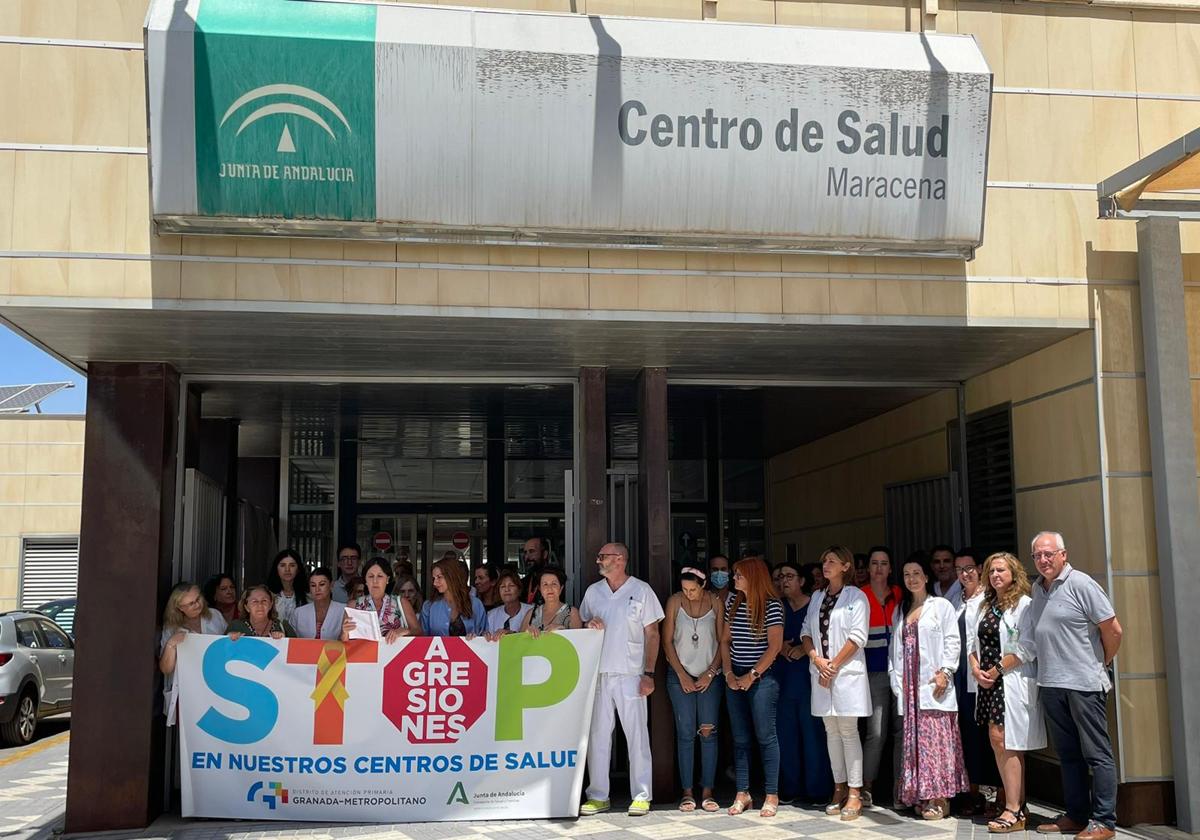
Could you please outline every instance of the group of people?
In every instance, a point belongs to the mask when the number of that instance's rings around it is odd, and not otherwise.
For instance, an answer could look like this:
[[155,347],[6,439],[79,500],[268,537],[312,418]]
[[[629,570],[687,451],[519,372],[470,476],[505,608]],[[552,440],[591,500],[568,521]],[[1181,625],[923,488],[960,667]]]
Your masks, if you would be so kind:
[[[752,767],[764,785],[760,816],[775,817],[782,802],[821,803],[827,814],[853,821],[870,805],[889,730],[893,737],[894,801],[928,820],[945,817],[953,799],[964,817],[987,812],[992,834],[1025,830],[1024,753],[1046,746],[1048,729],[1061,762],[1066,813],[1037,831],[1074,835],[1080,840],[1107,840],[1114,835],[1117,781],[1107,724],[1108,669],[1120,645],[1121,629],[1106,593],[1090,576],[1070,566],[1061,534],[1042,531],[1032,541],[1033,582],[1016,556],[1001,551],[982,559],[970,548],[913,552],[895,569],[889,548],[877,545],[860,561],[844,546],[831,546],[812,564],[778,563],[772,569],[761,556],[712,557],[707,570],[686,566],[664,608],[650,585],[629,574],[629,549],[610,542],[595,557],[601,579],[587,589],[578,610],[565,600],[566,573],[549,562],[545,541],[530,540],[523,555],[531,572],[523,579],[514,568],[468,567],[453,553],[433,563],[430,599],[424,600],[412,572],[375,557],[360,568],[361,550],[351,543],[338,548],[336,577],[325,567],[309,572],[295,551],[279,552],[263,585],[249,586],[239,597],[229,576],[216,576],[202,587],[183,582],[173,589],[165,609],[160,654],[170,718],[176,646],[190,633],[346,639],[353,627],[345,606],[375,612],[387,643],[408,635],[500,636],[586,627],[605,630],[587,755],[589,780],[581,815],[608,811],[612,733],[619,718],[628,745],[631,816],[650,811],[652,777],[647,698],[654,690],[660,647],[667,664],[666,687],[674,713],[681,811],[721,811],[715,796],[719,721],[729,720],[737,794],[726,810],[734,816],[752,808]],[[995,802],[987,804],[978,786],[999,781]],[[697,738],[700,746],[699,798],[695,775]]]

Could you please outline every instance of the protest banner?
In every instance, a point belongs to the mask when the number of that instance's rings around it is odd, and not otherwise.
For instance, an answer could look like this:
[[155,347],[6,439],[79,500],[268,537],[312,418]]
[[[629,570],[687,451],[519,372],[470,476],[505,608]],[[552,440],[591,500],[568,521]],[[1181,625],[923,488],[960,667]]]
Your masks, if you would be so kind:
[[393,644],[362,640],[347,642],[191,635],[179,646],[175,678],[179,683],[183,817],[378,822],[567,817],[577,815],[602,636],[601,630],[574,630],[539,635],[511,634],[495,642],[435,637],[404,638]]

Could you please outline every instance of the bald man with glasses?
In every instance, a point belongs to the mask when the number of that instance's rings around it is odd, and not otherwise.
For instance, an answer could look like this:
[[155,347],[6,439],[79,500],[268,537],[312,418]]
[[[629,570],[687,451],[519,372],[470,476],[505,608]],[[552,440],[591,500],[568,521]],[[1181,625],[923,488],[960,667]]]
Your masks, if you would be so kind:
[[1122,631],[1108,596],[1094,579],[1070,565],[1063,535],[1045,530],[1032,540],[1032,558],[1040,577],[1033,587],[1033,602],[1027,614],[1027,627],[1021,627],[1037,654],[1039,696],[1060,762],[1066,810],[1056,821],[1037,827],[1041,834],[1072,834],[1079,840],[1110,840],[1115,834],[1115,815],[1118,781],[1108,728],[1107,695],[1112,686],[1108,670],[1120,646]]

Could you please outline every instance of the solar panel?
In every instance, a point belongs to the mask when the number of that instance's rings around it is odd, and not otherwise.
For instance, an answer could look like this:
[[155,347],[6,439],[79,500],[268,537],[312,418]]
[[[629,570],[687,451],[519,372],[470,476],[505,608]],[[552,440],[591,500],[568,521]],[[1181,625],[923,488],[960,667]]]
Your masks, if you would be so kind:
[[62,390],[75,387],[73,382],[57,382],[26,385],[0,386],[0,414],[12,414],[27,413],[32,410],[40,413],[40,403],[52,395]]

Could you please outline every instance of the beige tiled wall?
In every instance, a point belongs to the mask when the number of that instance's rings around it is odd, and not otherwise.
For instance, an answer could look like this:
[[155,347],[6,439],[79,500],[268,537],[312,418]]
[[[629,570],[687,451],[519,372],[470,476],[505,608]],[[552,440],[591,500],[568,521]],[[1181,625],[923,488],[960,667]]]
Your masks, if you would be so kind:
[[[578,273],[551,274],[536,269],[560,265],[557,254],[514,248],[417,249],[443,263],[467,263],[482,269],[249,265],[235,261],[258,247],[264,256],[399,260],[415,259],[407,247],[289,241],[237,246],[230,241],[150,240],[145,154],[20,150],[0,151],[0,250],[135,255],[207,252],[235,258],[224,264],[39,258],[0,262],[0,291],[17,297],[172,298],[475,307],[628,310],[955,318],[973,322],[1084,320],[1093,311],[1086,279],[1133,280],[1133,225],[1097,221],[1094,194],[1085,189],[989,188],[984,244],[974,262],[908,259],[630,254],[626,267],[648,269],[641,275],[596,274],[591,270],[619,263],[622,257],[585,251],[567,252]],[[1093,184],[1200,122],[1200,102],[1113,97],[1108,92],[1191,93],[1200,85],[1200,70],[1180,57],[1190,55],[1200,34],[1200,6],[1170,12],[1063,4],[941,0],[937,28],[975,36],[996,75],[988,178],[1015,184]],[[15,82],[0,89],[0,142],[142,148],[146,143],[142,51],[110,47],[140,42],[146,0],[0,0],[0,34],[29,39],[80,39],[93,46],[0,43],[0,74]],[[816,0],[715,0],[717,20],[905,31],[921,25],[906,2],[820,2]],[[695,19],[705,16],[702,0],[489,0],[485,6]],[[671,268],[812,273],[804,277],[738,277],[671,274]],[[1094,96],[1049,95],[1044,88],[1099,92]],[[1200,231],[1185,231],[1185,247],[1200,250]],[[850,272],[867,275],[864,279],[827,278],[821,275]],[[529,272],[488,271],[488,266],[525,267]],[[903,279],[912,274],[945,276],[947,280]],[[984,278],[1013,278],[1013,282],[974,282]]]
[[769,464],[770,529],[774,554],[781,557],[785,543],[796,543],[802,560],[817,561],[817,553],[826,546],[838,542],[859,551],[884,540],[884,485],[935,476],[947,472],[948,458],[945,428],[956,412],[956,394],[952,391],[942,391],[840,432],[772,458]]
[[20,416],[0,416],[0,612],[16,607],[19,595],[19,571],[22,539],[26,537],[78,535],[82,479],[84,421],[77,418]]
[[[1126,630],[1125,650],[1142,652],[1119,660],[1122,681],[1119,696],[1123,726],[1118,743],[1128,779],[1162,778],[1172,773],[1162,658],[1163,645],[1148,456],[1145,438],[1145,397],[1137,335],[1137,298],[1126,290],[1095,292],[1097,331],[1083,333],[968,381],[965,395],[969,413],[1011,402],[1018,533],[1022,544],[1012,547],[1020,557],[1028,553],[1026,541],[1040,529],[1060,530],[1067,538],[1072,563],[1108,587],[1109,576],[1095,366],[1099,358],[1102,377],[1108,503],[1113,580],[1110,595]],[[785,543],[797,543],[805,560],[830,543],[846,543],[860,550],[883,538],[883,486],[889,482],[937,475],[948,470],[946,424],[956,414],[953,393],[940,393],[772,459],[770,465],[771,533],[777,554]],[[1200,315],[1200,290],[1189,304],[1192,312]]]

